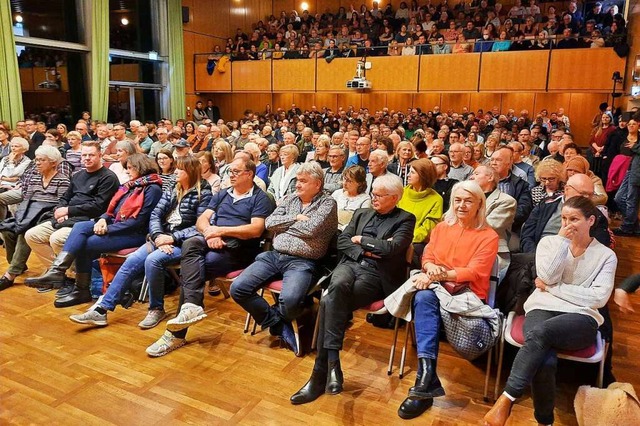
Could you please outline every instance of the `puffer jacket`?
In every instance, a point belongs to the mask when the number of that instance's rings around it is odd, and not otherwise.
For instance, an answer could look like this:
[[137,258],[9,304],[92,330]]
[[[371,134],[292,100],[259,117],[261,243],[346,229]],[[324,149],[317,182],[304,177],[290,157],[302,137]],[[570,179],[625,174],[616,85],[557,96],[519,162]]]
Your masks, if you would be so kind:
[[149,234],[153,240],[162,234],[170,234],[174,240],[174,245],[180,246],[187,239],[198,233],[195,227],[197,219],[207,208],[212,196],[210,186],[204,179],[201,183],[200,198],[195,187],[190,189],[181,199],[179,207],[179,212],[181,219],[181,223],[171,228],[167,220],[170,213],[175,207],[178,201],[175,188],[170,192],[165,192],[151,214],[149,229]]

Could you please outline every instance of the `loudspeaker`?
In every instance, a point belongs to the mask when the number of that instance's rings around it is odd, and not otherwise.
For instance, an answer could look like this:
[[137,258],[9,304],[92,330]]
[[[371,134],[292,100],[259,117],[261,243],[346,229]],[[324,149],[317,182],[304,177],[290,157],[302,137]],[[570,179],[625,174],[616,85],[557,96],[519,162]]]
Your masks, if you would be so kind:
[[185,23],[189,23],[190,19],[189,7],[183,6],[182,9],[182,22]]

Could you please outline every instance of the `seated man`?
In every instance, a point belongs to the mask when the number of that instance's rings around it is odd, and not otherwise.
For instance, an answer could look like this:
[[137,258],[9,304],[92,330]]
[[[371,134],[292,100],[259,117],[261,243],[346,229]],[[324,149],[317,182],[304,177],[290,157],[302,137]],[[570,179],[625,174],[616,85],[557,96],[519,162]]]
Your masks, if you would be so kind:
[[323,169],[324,175],[324,183],[323,190],[329,195],[342,187],[342,174],[344,170],[345,158],[346,160],[345,151],[339,146],[335,145],[330,148],[328,155],[328,159],[330,167]]
[[369,171],[366,176],[367,188],[366,193],[370,194],[372,190],[372,185],[375,180],[381,176],[387,174],[388,158],[387,154],[384,150],[378,149],[371,152],[369,159]]
[[[118,189],[119,183],[116,174],[103,166],[100,146],[96,141],[83,142],[82,151],[82,170],[72,176],[69,188],[59,200],[52,219],[44,222],[28,230],[25,234],[25,240],[42,262],[47,269],[55,258],[61,251],[75,223],[97,218],[106,211],[110,201]],[[64,287],[56,296],[62,296],[67,294],[72,290],[73,284]],[[27,279],[28,283],[32,279]]]
[[208,207],[198,219],[195,227],[202,235],[187,239],[182,246],[181,272],[182,282],[181,306],[178,315],[167,322],[167,330],[160,339],[146,349],[147,354],[154,357],[162,356],[184,345],[188,327],[207,317],[203,309],[204,287],[206,276],[221,276],[244,267],[251,262],[259,250],[261,236],[264,230],[265,218],[273,211],[273,205],[264,191],[260,190],[254,183],[255,164],[244,155],[235,159],[230,165],[230,188],[222,190],[213,196]]
[[384,298],[397,289],[406,278],[404,273],[406,253],[412,241],[415,224],[415,216],[395,206],[403,196],[403,186],[400,178],[391,173],[377,178],[373,184],[372,209],[358,209],[351,221],[338,238],[338,249],[343,253],[343,257],[333,273],[327,293],[321,300],[319,316],[318,340],[317,344],[318,352],[310,380],[297,392],[291,398],[292,404],[304,404],[315,400],[324,393],[337,394],[341,392],[343,387],[343,375],[340,367],[339,352],[342,348],[346,328],[352,311]]
[[[267,230],[274,232],[273,250],[259,254],[256,259],[232,284],[230,293],[234,300],[246,310],[262,328],[269,328],[272,335],[281,337],[294,353],[298,352],[291,322],[301,314],[307,293],[313,283],[316,261],[324,256],[331,240],[338,227],[336,200],[322,192],[323,184],[323,174],[320,165],[315,162],[301,164],[297,171],[296,193],[285,196],[279,205],[265,221]],[[256,292],[277,277],[282,277],[283,284],[278,305],[273,307]]]

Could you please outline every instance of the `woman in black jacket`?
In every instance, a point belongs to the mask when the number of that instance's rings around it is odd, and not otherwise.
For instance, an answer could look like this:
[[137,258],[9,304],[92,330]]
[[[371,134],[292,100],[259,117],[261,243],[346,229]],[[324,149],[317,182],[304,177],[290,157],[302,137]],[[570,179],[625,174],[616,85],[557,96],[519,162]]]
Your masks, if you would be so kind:
[[165,192],[152,213],[149,225],[149,241],[128,257],[118,271],[104,296],[85,313],[69,317],[75,323],[107,326],[107,310],[113,311],[118,303],[122,293],[126,291],[132,280],[144,274],[149,284],[149,310],[147,316],[138,325],[143,329],[148,329],[156,326],[166,315],[164,309],[164,272],[166,265],[179,263],[181,254],[181,245],[187,239],[197,234],[195,227],[196,219],[207,207],[212,195],[207,182],[202,180],[199,160],[191,155],[176,159],[177,184],[171,192]]
[[67,270],[75,261],[76,275],[76,283],[71,293],[55,300],[54,306],[58,308],[72,306],[91,301],[90,284],[92,263],[100,254],[138,246],[144,243],[150,217],[162,194],[162,181],[157,172],[155,162],[143,154],[132,154],[127,161],[127,170],[130,176],[130,181],[121,186],[110,201],[107,211],[97,221],[90,220],[76,223],[73,228],[61,251],[50,267],[42,276],[25,281],[27,286],[39,288],[59,288],[65,283]]

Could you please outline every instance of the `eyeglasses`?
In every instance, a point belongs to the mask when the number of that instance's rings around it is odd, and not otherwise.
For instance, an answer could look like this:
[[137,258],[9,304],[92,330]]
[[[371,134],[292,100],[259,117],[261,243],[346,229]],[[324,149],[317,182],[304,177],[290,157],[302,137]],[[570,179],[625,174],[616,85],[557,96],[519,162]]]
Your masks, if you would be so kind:
[[565,185],[565,193],[568,188],[570,188],[577,192],[579,194],[584,197],[590,197],[594,194],[587,192],[578,190],[578,189],[571,185]]
[[237,176],[241,174],[242,173],[248,171],[245,169],[241,170],[235,169],[230,169],[229,173],[231,174],[229,175]]
[[338,158],[342,157],[342,155],[328,155],[328,158]]
[[557,180],[557,178],[555,177],[541,177],[538,179],[542,182],[553,182]]
[[371,197],[373,200],[386,197],[391,195],[393,194],[379,194],[373,193],[372,192]]

